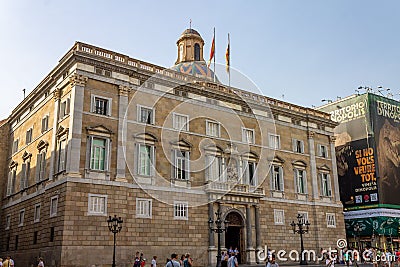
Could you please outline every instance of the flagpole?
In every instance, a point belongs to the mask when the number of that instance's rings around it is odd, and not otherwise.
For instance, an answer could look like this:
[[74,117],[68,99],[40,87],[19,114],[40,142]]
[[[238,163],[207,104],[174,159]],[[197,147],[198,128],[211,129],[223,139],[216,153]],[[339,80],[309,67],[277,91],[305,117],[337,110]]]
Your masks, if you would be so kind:
[[214,28],[214,84],[216,81],[216,72],[215,65],[216,67],[215,59],[216,55],[215,57],[216,52],[215,45],[215,26]]
[[228,44],[229,54],[229,58],[228,73],[228,81],[229,87],[231,87],[231,83],[230,79],[231,79],[230,67],[231,63],[230,46],[230,36],[228,32]]

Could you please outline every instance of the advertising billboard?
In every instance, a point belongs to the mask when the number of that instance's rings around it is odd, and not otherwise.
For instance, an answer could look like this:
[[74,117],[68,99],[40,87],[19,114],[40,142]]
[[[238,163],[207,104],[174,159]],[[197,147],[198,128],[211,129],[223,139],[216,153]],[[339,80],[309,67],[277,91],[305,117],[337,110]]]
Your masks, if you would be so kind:
[[377,153],[377,167],[378,183],[380,199],[380,203],[382,207],[396,208],[400,208],[400,123],[400,103],[397,101],[376,95],[370,94],[370,108],[375,141]]

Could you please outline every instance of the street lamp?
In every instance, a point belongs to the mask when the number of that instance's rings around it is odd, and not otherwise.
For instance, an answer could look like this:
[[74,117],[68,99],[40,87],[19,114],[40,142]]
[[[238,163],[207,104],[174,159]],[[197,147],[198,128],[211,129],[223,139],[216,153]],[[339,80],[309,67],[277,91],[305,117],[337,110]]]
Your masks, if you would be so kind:
[[[310,224],[308,221],[309,220],[305,221],[304,222],[303,215],[298,214],[297,217],[298,222],[296,224],[293,220],[291,224],[293,232],[295,235],[296,233],[300,235],[301,245],[301,256],[300,265],[307,265],[307,261],[304,258],[303,252],[304,250],[303,238],[303,234],[308,233]],[[297,225],[297,229],[296,227]]]
[[[210,218],[208,222],[209,224],[210,231],[213,232],[217,233],[218,238],[218,242],[217,247],[218,245],[217,252],[217,267],[221,267],[221,239],[220,235],[225,231],[227,231],[228,225],[229,222],[227,220],[223,221],[221,219],[221,212],[219,207],[217,212],[215,212],[216,216],[216,220],[214,221],[213,218]],[[214,229],[214,224],[215,222],[215,227]],[[224,224],[224,227],[221,225]]]
[[116,240],[116,234],[120,232],[122,228],[123,219],[122,221],[121,217],[117,217],[117,215],[114,215],[114,217],[109,216],[108,220],[107,221],[109,230],[114,234],[114,239],[113,256],[113,260],[112,267],[116,267],[115,260]]

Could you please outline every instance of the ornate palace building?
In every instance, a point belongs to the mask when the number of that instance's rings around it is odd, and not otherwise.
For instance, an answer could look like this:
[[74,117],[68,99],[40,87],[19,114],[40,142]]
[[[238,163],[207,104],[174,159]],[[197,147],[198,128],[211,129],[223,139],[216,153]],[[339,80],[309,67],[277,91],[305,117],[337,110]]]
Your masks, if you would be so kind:
[[178,59],[171,70],[88,44],[77,42],[61,59],[58,64],[42,81],[13,111],[0,127],[2,147],[0,164],[1,192],[0,255],[10,254],[20,266],[32,266],[39,255],[43,257],[47,266],[110,266],[112,258],[113,236],[108,230],[107,219],[115,214],[123,218],[122,231],[117,236],[117,249],[116,260],[118,266],[132,266],[135,251],[143,251],[147,259],[156,254],[162,263],[173,252],[180,254],[191,252],[195,266],[210,266],[215,264],[217,249],[217,234],[210,232],[208,221],[218,209],[222,218],[229,221],[228,231],[221,238],[223,248],[238,247],[240,262],[252,264],[260,261],[255,255],[267,245],[270,249],[300,250],[299,236],[293,233],[290,223],[300,214],[310,223],[310,231],[305,236],[305,248],[318,251],[322,248],[335,247],[337,239],[345,236],[343,210],[339,197],[333,130],[336,125],[327,113],[295,105],[220,83],[203,59],[203,39],[197,31],[190,29],[183,32],[178,41]]

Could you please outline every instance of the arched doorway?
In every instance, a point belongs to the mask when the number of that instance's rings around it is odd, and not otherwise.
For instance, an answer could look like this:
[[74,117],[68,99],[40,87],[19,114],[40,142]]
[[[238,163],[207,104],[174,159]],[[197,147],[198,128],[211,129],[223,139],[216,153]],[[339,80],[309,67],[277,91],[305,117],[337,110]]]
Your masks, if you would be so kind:
[[229,226],[225,234],[225,242],[226,248],[228,251],[231,247],[233,249],[237,248],[239,252],[237,256],[239,264],[240,263],[245,263],[246,259],[245,251],[244,228],[244,224],[242,216],[237,212],[236,211],[232,211],[226,216],[226,220],[229,221]]

